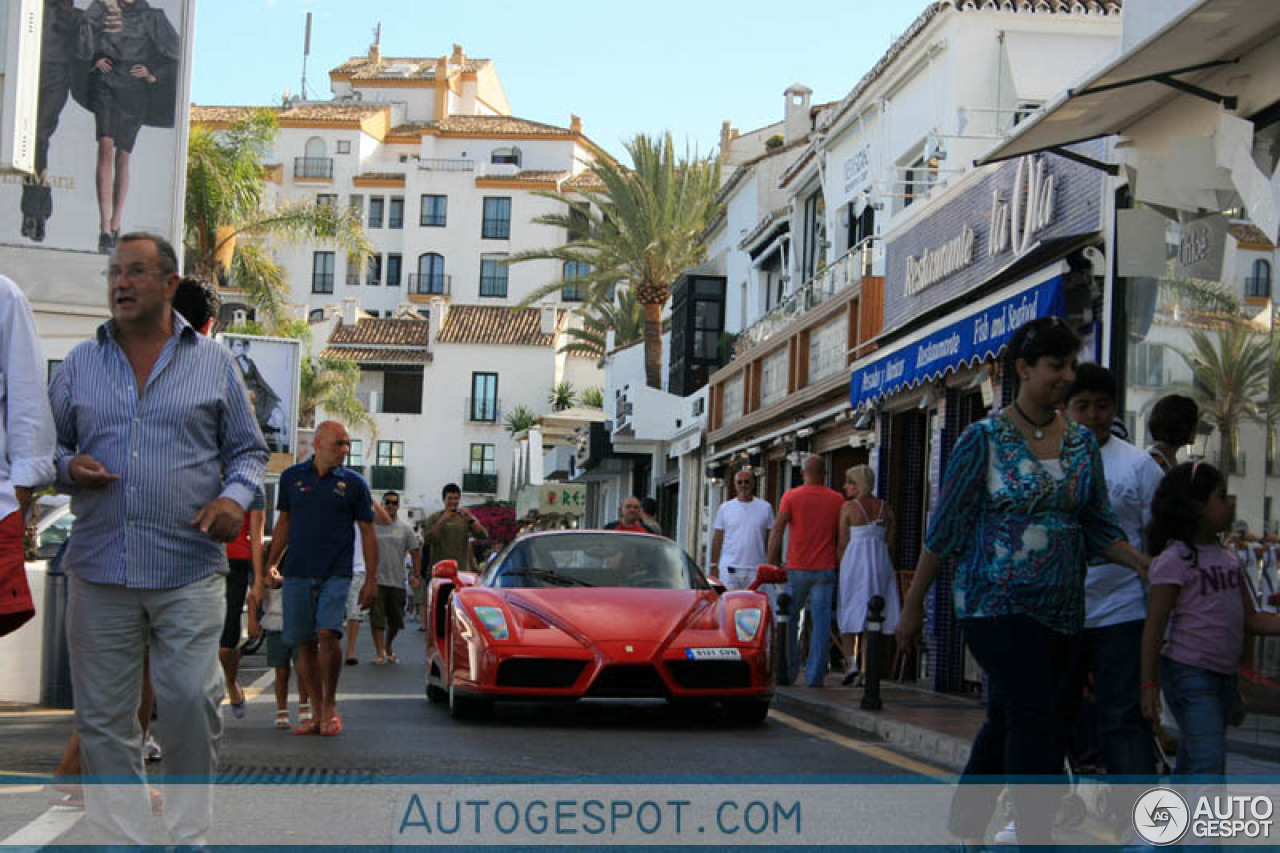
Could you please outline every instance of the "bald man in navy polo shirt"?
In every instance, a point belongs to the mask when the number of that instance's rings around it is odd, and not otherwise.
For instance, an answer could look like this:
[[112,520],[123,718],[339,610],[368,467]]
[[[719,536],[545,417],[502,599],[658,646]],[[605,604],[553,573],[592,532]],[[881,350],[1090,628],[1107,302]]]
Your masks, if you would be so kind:
[[[365,566],[377,566],[377,538],[374,530],[371,492],[361,475],[342,466],[352,442],[344,425],[328,420],[315,428],[313,457],[287,469],[281,474],[277,504],[278,513],[268,565],[276,566],[287,541],[288,549],[283,566],[284,643],[299,649],[298,673],[315,707],[314,722],[297,727],[293,734],[339,735],[343,724],[336,710],[336,691],[342,667],[341,643],[356,540],[354,524],[360,528]],[[361,607],[368,607],[376,595],[376,571],[366,575],[359,599]]]

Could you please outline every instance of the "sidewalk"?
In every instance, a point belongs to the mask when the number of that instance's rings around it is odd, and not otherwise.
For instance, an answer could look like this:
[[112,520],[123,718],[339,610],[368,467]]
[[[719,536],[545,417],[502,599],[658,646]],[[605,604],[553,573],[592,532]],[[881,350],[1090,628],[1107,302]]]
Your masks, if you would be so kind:
[[[910,756],[958,773],[965,766],[971,744],[985,717],[985,709],[977,698],[936,693],[923,687],[890,681],[882,682],[881,693],[883,709],[879,711],[863,710],[860,705],[864,689],[841,686],[842,674],[830,674],[822,688],[786,687],[776,690],[773,706],[779,710],[818,725],[850,729],[880,738],[887,745]],[[1274,718],[1250,714],[1242,727],[1228,729],[1228,773],[1280,775],[1280,732],[1272,731]]]

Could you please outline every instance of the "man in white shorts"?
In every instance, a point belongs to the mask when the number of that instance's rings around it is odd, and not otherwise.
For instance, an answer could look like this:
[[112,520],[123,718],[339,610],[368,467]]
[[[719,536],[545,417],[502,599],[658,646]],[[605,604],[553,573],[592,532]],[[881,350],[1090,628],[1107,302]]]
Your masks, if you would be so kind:
[[749,468],[734,473],[735,498],[725,502],[718,508],[713,527],[714,531],[711,548],[710,577],[721,581],[728,590],[746,589],[754,579],[758,566],[765,561],[767,536],[774,523],[774,510],[768,502],[754,496],[755,476]]

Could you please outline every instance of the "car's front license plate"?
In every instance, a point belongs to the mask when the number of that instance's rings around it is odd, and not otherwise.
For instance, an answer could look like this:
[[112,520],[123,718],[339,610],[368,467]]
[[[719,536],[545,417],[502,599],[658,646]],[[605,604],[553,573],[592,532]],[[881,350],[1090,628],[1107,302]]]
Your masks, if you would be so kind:
[[686,649],[686,655],[689,660],[741,660],[741,654],[738,648],[726,647],[728,648],[694,648]]

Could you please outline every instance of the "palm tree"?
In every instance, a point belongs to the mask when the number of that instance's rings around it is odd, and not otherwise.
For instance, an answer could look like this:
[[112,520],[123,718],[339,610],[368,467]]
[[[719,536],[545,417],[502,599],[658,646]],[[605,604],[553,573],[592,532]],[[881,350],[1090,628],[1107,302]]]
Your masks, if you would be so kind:
[[370,250],[358,214],[341,205],[317,204],[307,200],[268,205],[263,159],[271,147],[277,131],[275,116],[268,110],[254,110],[224,131],[212,131],[198,126],[191,129],[188,151],[184,246],[187,270],[196,276],[244,290],[269,332],[274,332],[288,312],[288,289],[283,270],[271,257],[267,247],[276,242],[293,245],[313,241],[334,246],[350,254],[367,255]]
[[561,345],[558,352],[599,358],[605,355],[607,344],[607,334],[611,329],[614,333],[614,347],[622,347],[640,340],[644,333],[644,318],[642,309],[631,289],[626,287],[617,289],[616,300],[598,299],[589,302],[572,312],[582,319],[582,328],[571,326],[563,331],[569,341]]
[[1237,319],[1224,319],[1213,336],[1202,330],[1190,331],[1192,347],[1189,352],[1175,350],[1193,372],[1193,394],[1201,405],[1202,416],[1219,430],[1220,462],[1229,474],[1236,458],[1238,443],[1238,428],[1242,421],[1261,421],[1264,416],[1258,401],[1267,399],[1271,349],[1266,338],[1256,333],[1248,324]]
[[357,363],[349,359],[326,356],[317,358],[308,354],[302,361],[300,385],[299,421],[302,428],[314,428],[316,407],[321,407],[331,416],[345,424],[352,431],[358,428],[365,428],[373,437],[377,435],[376,423],[355,394],[360,377],[360,369]]
[[[646,381],[650,387],[661,388],[661,322],[670,289],[682,272],[702,262],[706,248],[700,236],[716,210],[716,196],[719,186],[719,165],[713,158],[701,159],[695,155],[677,159],[669,132],[661,139],[639,134],[624,145],[633,162],[629,170],[609,159],[599,158],[593,168],[605,188],[601,191],[581,191],[582,201],[556,193],[541,193],[566,205],[563,211],[536,217],[534,223],[564,228],[577,238],[561,246],[516,253],[508,262],[554,259],[586,272],[572,281],[598,301],[620,283],[629,283],[643,312]],[[566,286],[563,279],[538,287],[521,303],[526,306]]]

